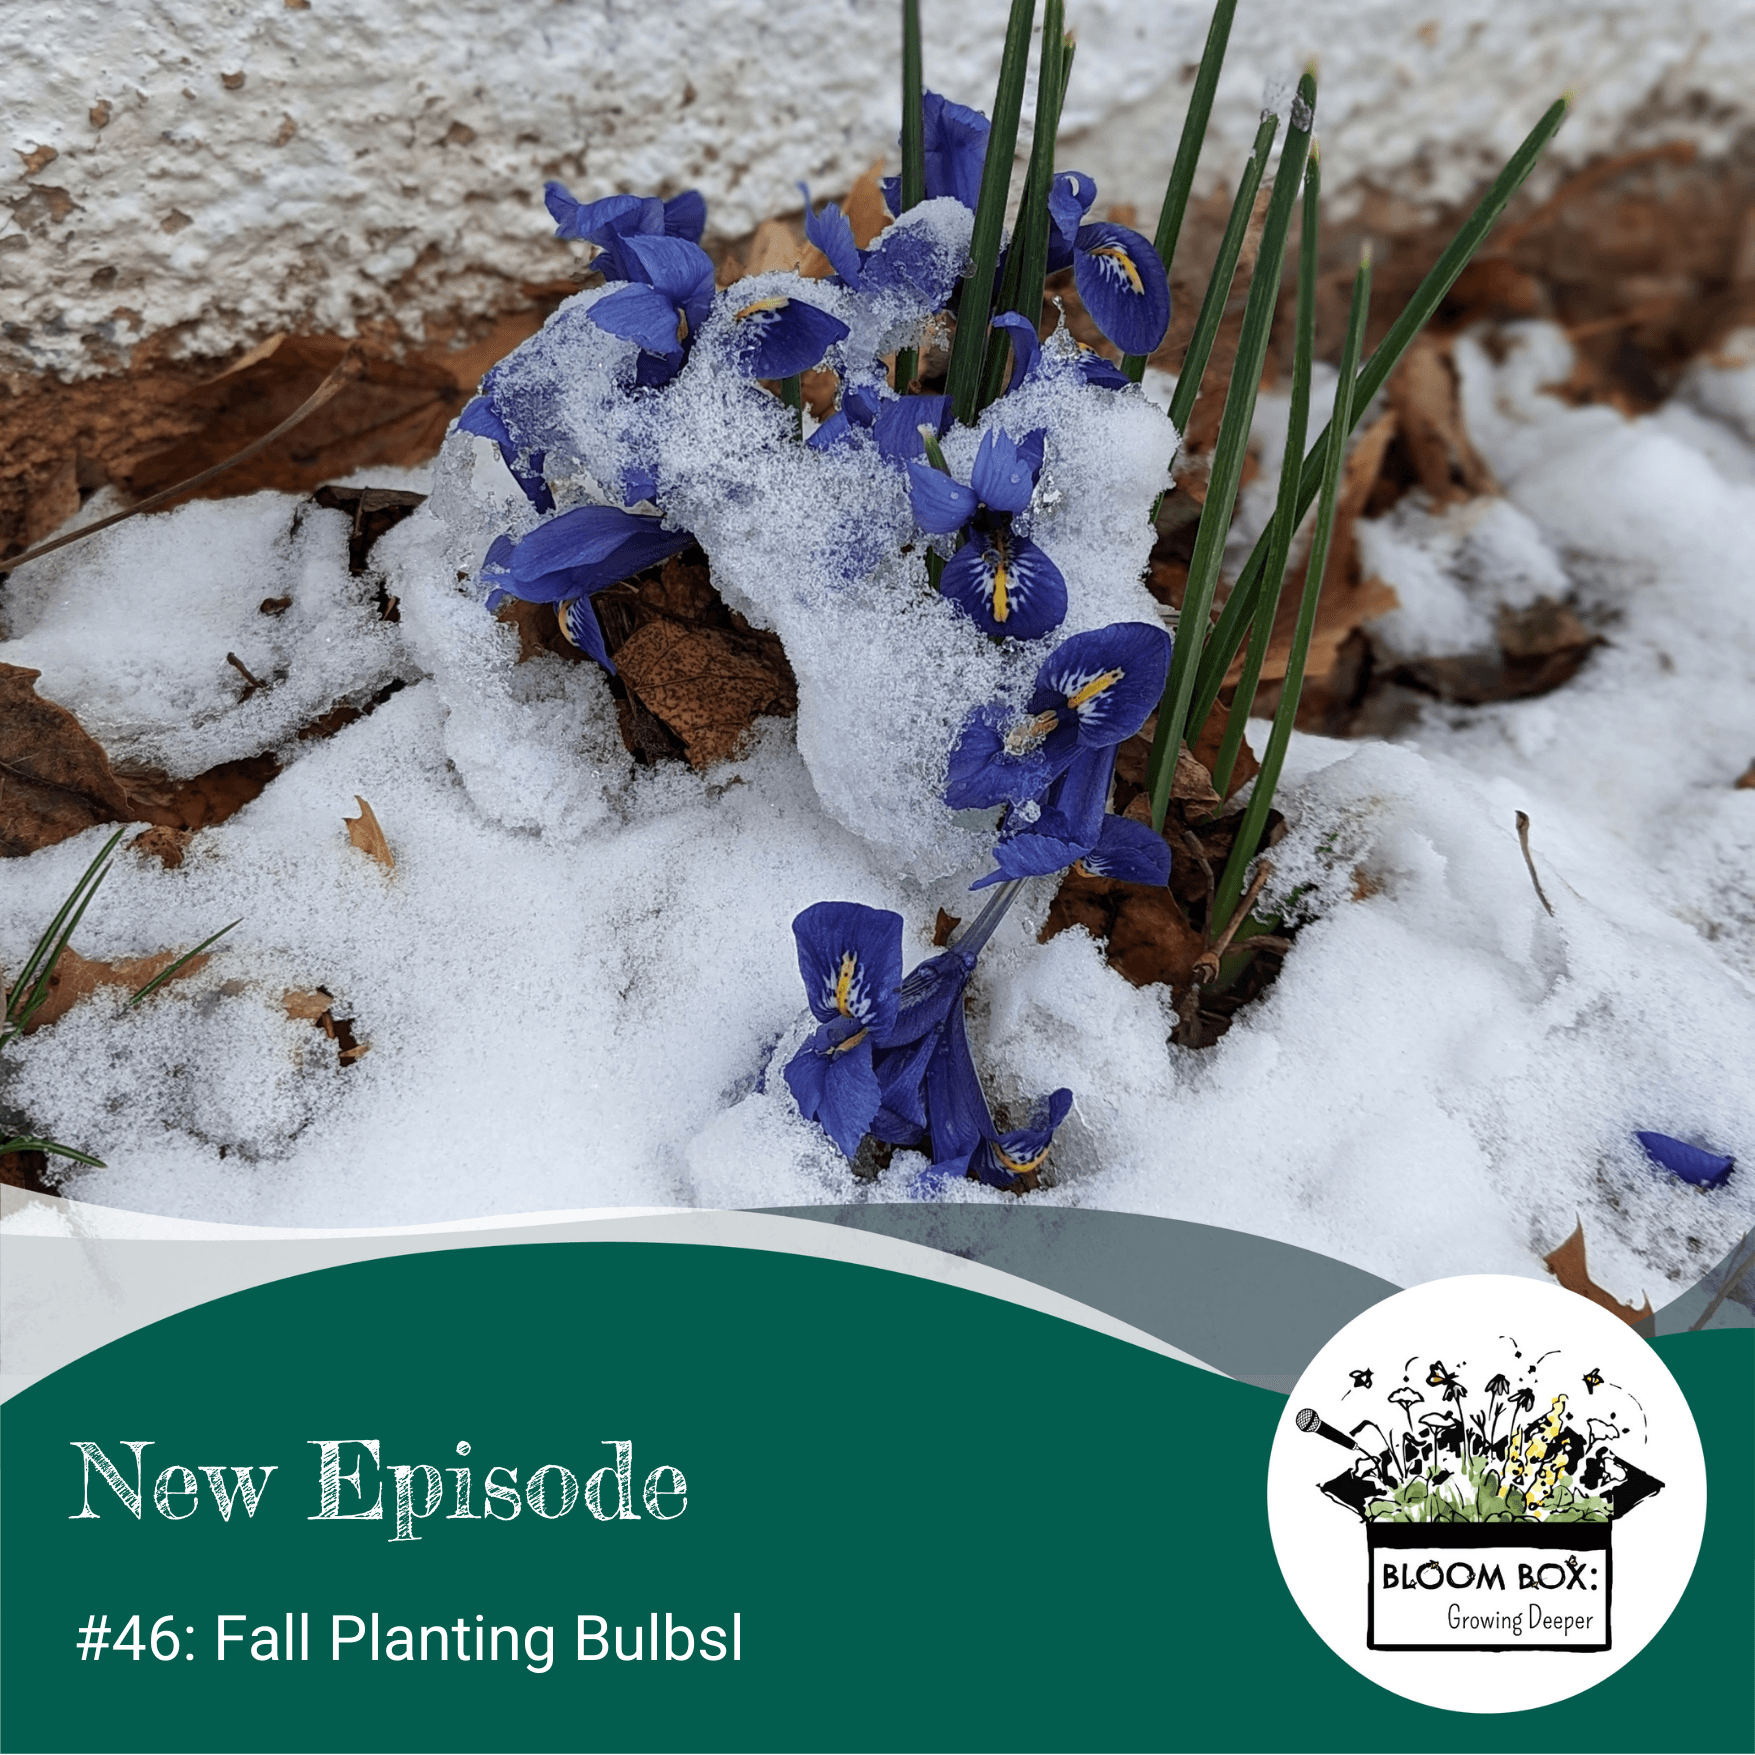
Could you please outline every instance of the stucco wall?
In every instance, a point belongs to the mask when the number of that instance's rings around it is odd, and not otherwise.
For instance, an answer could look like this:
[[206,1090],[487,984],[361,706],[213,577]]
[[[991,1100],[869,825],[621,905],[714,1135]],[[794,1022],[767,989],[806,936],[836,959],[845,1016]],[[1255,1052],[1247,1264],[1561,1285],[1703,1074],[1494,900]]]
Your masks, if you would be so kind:
[[[712,229],[729,237],[797,204],[796,178],[833,195],[894,142],[899,29],[894,0],[423,0],[10,0],[11,19],[29,18],[25,41],[0,61],[0,112],[11,152],[0,192],[0,314],[8,367],[75,377],[116,368],[147,335],[177,351],[213,355],[288,327],[344,333],[391,315],[417,337],[424,317],[499,303],[521,282],[551,281],[571,270],[573,247],[556,245],[539,197],[543,178],[558,175],[582,195],[698,184],[709,197]],[[1325,184],[1338,214],[1369,180],[1431,207],[1466,195],[1562,88],[1579,97],[1545,177],[1620,147],[1678,135],[1720,150],[1746,125],[1755,84],[1755,0],[1448,0],[1242,0],[1205,169],[1207,181],[1234,176],[1267,85],[1286,83],[1312,54],[1321,57]],[[1071,0],[1079,42],[1061,160],[1095,174],[1104,198],[1154,215],[1207,22],[1207,0]],[[985,108],[991,95],[1004,7],[998,0],[925,0],[928,83]]]

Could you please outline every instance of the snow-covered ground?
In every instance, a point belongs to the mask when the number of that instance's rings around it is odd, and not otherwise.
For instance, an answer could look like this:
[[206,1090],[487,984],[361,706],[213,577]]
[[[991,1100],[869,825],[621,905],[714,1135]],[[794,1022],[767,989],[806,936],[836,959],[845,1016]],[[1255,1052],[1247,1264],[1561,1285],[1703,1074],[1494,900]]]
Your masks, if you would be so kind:
[[[111,751],[183,773],[274,746],[288,765],[251,806],[193,840],[179,869],[124,851],[77,935],[85,956],[123,957],[191,943],[242,915],[210,966],[130,1014],[110,988],[8,1056],[5,1099],[39,1126],[108,1160],[76,1192],[109,1205],[243,1223],[342,1226],[604,1205],[767,1205],[907,1198],[913,1156],[863,1184],[762,1067],[803,1011],[790,919],[824,897],[899,909],[917,961],[939,905],[967,914],[966,884],[987,862],[927,881],[826,811],[788,720],[763,719],[744,757],[704,771],[631,764],[598,672],[545,656],[517,666],[515,638],[456,591],[442,526],[422,511],[379,542],[404,621],[376,621],[370,581],[348,575],[344,517],[268,493],[137,520],[16,573],[4,592],[0,661],[28,665]],[[1755,791],[1733,786],[1755,750],[1755,360],[1697,368],[1671,406],[1638,421],[1545,394],[1569,369],[1562,332],[1532,323],[1507,331],[1500,362],[1475,338],[1457,344],[1466,420],[1505,497],[1432,515],[1408,498],[1367,533],[1367,552],[1404,599],[1385,635],[1401,650],[1460,650],[1533,589],[1569,594],[1608,638],[1573,681],[1544,698],[1470,709],[1433,705],[1394,743],[1297,738],[1280,799],[1292,824],[1273,886],[1311,916],[1279,980],[1212,1050],[1171,1048],[1167,991],[1130,987],[1081,931],[1034,943],[1054,880],[1035,884],[981,963],[970,1032],[995,1099],[1071,1086],[1077,1102],[1056,1146],[1057,1185],[1027,1198],[1197,1219],[1298,1242],[1404,1283],[1461,1271],[1530,1272],[1583,1218],[1594,1276],[1623,1297],[1662,1299],[1718,1260],[1755,1217]],[[106,836],[103,829],[0,867],[0,961],[13,966]],[[1743,1159],[1724,1188],[1703,1193],[1648,1165],[1630,1137],[1640,1127],[1688,1138]],[[322,985],[371,1050],[350,1067],[280,996]],[[290,738],[310,702],[370,694],[396,675],[417,680],[325,741]],[[356,793],[371,801],[396,857],[390,872],[348,843]],[[227,650],[287,681],[241,706]],[[1537,901],[1513,827],[1522,809],[1553,917]],[[299,627],[257,613],[263,597],[293,595]],[[1012,1199],[963,1184],[950,1199]]]
[[[831,197],[895,146],[899,28],[894,0],[718,0],[710,6],[662,0],[275,0],[256,6],[161,0],[150,6],[39,0],[0,61],[6,180],[0,183],[0,357],[12,371],[104,372],[150,337],[175,352],[216,355],[287,329],[341,332],[386,320],[418,336],[424,320],[474,313],[569,272],[539,202],[544,177],[561,177],[581,196],[699,185],[715,235],[731,238],[796,205],[795,177]],[[1560,91],[1576,92],[1575,110],[1532,186],[1538,194],[1594,158],[1674,139],[1723,153],[1749,124],[1755,77],[1755,0],[1458,0],[1425,8],[1396,0],[1247,0],[1239,7],[1202,166],[1202,190],[1234,183],[1255,129],[1265,85],[1287,87],[1313,55],[1322,61],[1325,199],[1340,217],[1373,186],[1394,191],[1400,216],[1472,197]],[[1062,133],[1067,159],[1097,178],[1104,199],[1156,214],[1211,10],[1209,0],[1078,0],[1067,12],[1079,41]],[[927,82],[961,102],[989,107],[1007,10],[1003,0],[922,5]]]

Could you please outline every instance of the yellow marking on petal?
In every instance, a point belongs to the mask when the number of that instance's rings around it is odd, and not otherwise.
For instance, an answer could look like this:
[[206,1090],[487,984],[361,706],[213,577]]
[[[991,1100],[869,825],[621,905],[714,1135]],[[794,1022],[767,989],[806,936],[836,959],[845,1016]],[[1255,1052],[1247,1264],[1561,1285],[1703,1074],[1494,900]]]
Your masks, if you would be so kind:
[[843,1015],[851,1015],[848,1003],[850,988],[857,970],[857,961],[856,954],[850,951],[844,954],[841,964],[835,991],[835,1001],[838,1011]]
[[1143,295],[1143,283],[1136,267],[1130,255],[1125,248],[1117,245],[1099,246],[1087,253],[1091,255],[1110,258],[1118,262],[1126,276],[1134,293]]
[[557,605],[557,615],[561,633],[566,640],[577,648],[578,643],[574,638],[569,623],[569,613],[575,600],[566,600]]
[[1008,619],[1009,607],[1007,595],[1007,574],[1001,550],[1001,558],[995,569],[993,588],[992,608],[993,620],[1002,623]]
[[1068,698],[1068,706],[1077,710],[1124,678],[1125,671],[1119,667],[1110,670],[1093,679]]
[[1035,1171],[1046,1159],[1052,1147],[1051,1143],[1030,1159],[1021,1161],[1014,1159],[997,1143],[993,1145],[993,1150],[1003,1167],[1017,1174],[1025,1174]]
[[868,1028],[862,1028],[844,1041],[831,1047],[827,1052],[831,1055],[845,1053],[865,1040],[869,1033]]
[[734,321],[740,321],[752,314],[780,309],[791,302],[789,296],[770,296],[751,302],[734,313]]

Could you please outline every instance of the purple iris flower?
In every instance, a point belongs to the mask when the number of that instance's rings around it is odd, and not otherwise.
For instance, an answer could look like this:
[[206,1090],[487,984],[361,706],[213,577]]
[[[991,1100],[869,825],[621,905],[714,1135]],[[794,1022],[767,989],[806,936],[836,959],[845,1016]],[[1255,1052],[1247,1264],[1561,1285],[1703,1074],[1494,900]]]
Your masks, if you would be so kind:
[[848,1159],[854,1157],[882,1106],[882,1095],[873,1064],[875,1041],[895,1021],[901,993],[901,915],[853,903],[821,902],[802,911],[792,923],[809,1005],[821,1026],[785,1066],[784,1076],[804,1118],[818,1121]]
[[1074,869],[1086,875],[1126,882],[1162,886],[1168,883],[1171,861],[1170,850],[1163,838],[1146,823],[1107,813],[1103,816],[1096,845],[1074,862]]
[[855,442],[861,434],[870,434],[883,458],[895,462],[904,462],[925,457],[924,426],[941,435],[952,422],[952,401],[947,395],[911,395],[898,397],[880,388],[850,385],[843,389],[840,408],[817,428],[806,442],[809,448],[824,450]]
[[546,451],[526,451],[517,444],[495,404],[490,372],[487,391],[473,399],[457,418],[459,429],[494,441],[514,478],[537,512],[551,512],[555,505],[544,474]]
[[610,280],[640,280],[647,277],[631,268],[625,240],[636,235],[665,235],[698,244],[704,228],[706,213],[705,201],[698,191],[688,190],[669,200],[618,193],[587,204],[576,201],[562,184],[552,180],[544,185],[544,200],[557,226],[557,238],[582,240],[598,246],[599,254],[593,264]]
[[1050,273],[1071,265],[1080,299],[1102,333],[1126,353],[1148,355],[1159,345],[1169,326],[1171,304],[1167,274],[1152,244],[1135,230],[1109,222],[1083,223],[1097,193],[1097,184],[1083,173],[1069,172],[1056,175],[1049,196],[1050,240],[1047,266]]
[[[924,195],[927,200],[951,195],[973,212],[978,203],[990,129],[988,118],[980,112],[952,102],[934,91],[923,93],[924,151]],[[900,215],[902,211],[900,177],[884,179],[881,186],[890,213]]]
[[826,204],[819,212],[812,209],[808,185],[798,184],[805,198],[804,221],[807,239],[827,258],[834,270],[833,281],[865,295],[900,293],[929,311],[943,308],[958,279],[958,267],[925,231],[912,225],[890,225],[880,236],[872,249],[858,249],[847,216],[836,204]]
[[693,242],[654,233],[633,233],[621,239],[621,256],[629,272],[624,282],[587,307],[587,319],[609,333],[634,342],[642,350],[636,380],[641,386],[663,384],[676,374],[711,308],[714,290],[714,268],[710,258]]
[[[992,319],[992,326],[1006,330],[1011,337],[1013,349],[1013,367],[1007,390],[1014,389],[1035,377],[1041,367],[1042,351],[1034,325],[1024,316],[1015,312],[1004,312]],[[1087,381],[1102,388],[1123,389],[1130,387],[1131,381],[1112,363],[1090,349],[1080,346],[1075,361],[1076,368]]]
[[1106,868],[1100,874],[1142,882],[1162,882],[1168,874],[1168,848],[1164,851],[1163,877],[1154,876],[1160,859],[1132,829],[1106,829],[1106,810],[1117,746],[1140,729],[1162,695],[1173,645],[1167,632],[1150,623],[1124,622],[1076,635],[1061,643],[1039,669],[1034,690],[1021,716],[991,704],[971,714],[951,754],[945,799],[953,810],[1008,806],[1004,832],[994,851],[997,869],[971,887],[979,888],[1011,878],[1039,876],[1094,858]]
[[611,673],[615,672],[589,599],[592,594],[686,548],[694,539],[688,531],[664,529],[658,517],[600,505],[581,505],[546,521],[519,539],[501,535],[489,548],[480,572],[491,587],[485,606],[492,611],[508,598],[555,605],[566,638]]
[[922,462],[909,463],[912,505],[918,525],[931,534],[965,533],[964,541],[944,567],[938,589],[962,608],[987,634],[1024,640],[1036,638],[1060,624],[1066,614],[1066,585],[1060,570],[1040,547],[1012,530],[1013,518],[1028,507],[1043,464],[1045,432],[1039,428],[1017,443],[999,429],[990,429],[980,443],[968,487]]
[[1664,1134],[1639,1130],[1634,1136],[1652,1161],[1691,1185],[1702,1188],[1717,1188],[1725,1183],[1735,1166],[1735,1158],[1720,1155]]
[[738,369],[747,377],[770,379],[789,378],[817,366],[829,348],[846,339],[850,331],[845,323],[812,303],[789,294],[766,295],[738,304],[734,293],[730,313],[738,350]]
[[997,1188],[1010,1190],[1019,1188],[1025,1175],[1039,1171],[1049,1154],[1055,1133],[1071,1108],[1073,1094],[1068,1088],[1061,1088],[1035,1101],[1030,1121],[1025,1127],[987,1138],[972,1155],[969,1168],[980,1181]]

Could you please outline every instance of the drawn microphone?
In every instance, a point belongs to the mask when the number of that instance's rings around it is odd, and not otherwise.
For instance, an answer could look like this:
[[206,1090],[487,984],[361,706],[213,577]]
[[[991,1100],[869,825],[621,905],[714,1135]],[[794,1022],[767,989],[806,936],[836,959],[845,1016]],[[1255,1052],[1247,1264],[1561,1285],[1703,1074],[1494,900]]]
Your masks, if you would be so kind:
[[1346,1449],[1370,1453],[1351,1436],[1336,1429],[1323,1420],[1314,1408],[1305,1408],[1296,1415],[1295,1424],[1300,1431],[1307,1433],[1313,1432]]

